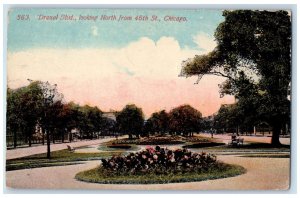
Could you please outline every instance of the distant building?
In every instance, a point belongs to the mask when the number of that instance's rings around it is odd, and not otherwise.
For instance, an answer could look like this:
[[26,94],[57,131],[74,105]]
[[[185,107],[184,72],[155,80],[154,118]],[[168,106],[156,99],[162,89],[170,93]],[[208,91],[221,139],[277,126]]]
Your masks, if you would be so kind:
[[113,120],[116,121],[116,115],[117,111],[110,111],[108,112],[103,112],[102,116]]

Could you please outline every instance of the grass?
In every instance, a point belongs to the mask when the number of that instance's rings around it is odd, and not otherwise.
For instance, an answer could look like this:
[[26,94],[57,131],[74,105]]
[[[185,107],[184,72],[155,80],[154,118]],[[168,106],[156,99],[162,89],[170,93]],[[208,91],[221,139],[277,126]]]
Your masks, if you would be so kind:
[[246,173],[246,169],[240,166],[236,165],[223,164],[222,169],[212,170],[204,173],[200,173],[192,172],[176,174],[172,173],[160,174],[153,174],[147,173],[149,174],[133,175],[130,174],[126,175],[106,175],[104,170],[100,167],[78,173],[75,177],[77,180],[82,181],[95,183],[108,184],[160,184],[171,183],[188,182],[192,182],[208,180],[231,177]]
[[209,142],[203,142],[199,143],[196,143],[183,146],[183,148],[198,148],[213,147],[225,145],[225,143]]
[[83,164],[80,162],[55,162],[43,163],[35,162],[37,163],[29,162],[25,162],[23,163],[19,163],[11,164],[7,165],[6,170],[9,171],[24,169],[38,168],[43,167],[61,166],[74,165],[79,164]]
[[248,142],[238,146],[222,145],[224,146],[210,147],[209,147],[205,149],[212,150],[219,150],[231,152],[232,151],[247,151],[251,150],[258,151],[269,151],[267,150],[273,151],[273,150],[277,152],[286,151],[290,151],[290,145],[282,145],[278,147],[274,147],[274,146],[268,143],[262,143]]
[[72,165],[78,163],[78,161],[83,161],[96,160],[104,158],[108,158],[112,156],[113,155],[120,155],[124,153],[122,152],[112,152],[90,153],[81,153],[71,152],[66,149],[65,150],[55,151],[51,152],[51,159],[47,159],[46,154],[47,153],[33,155],[25,157],[15,159],[7,160],[6,163],[6,169],[7,171],[23,169],[32,168],[44,167],[53,166],[57,166]]

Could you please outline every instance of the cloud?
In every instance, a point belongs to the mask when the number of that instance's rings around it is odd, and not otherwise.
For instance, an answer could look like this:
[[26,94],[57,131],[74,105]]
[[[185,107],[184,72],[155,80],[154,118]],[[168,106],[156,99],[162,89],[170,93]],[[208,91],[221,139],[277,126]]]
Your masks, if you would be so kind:
[[[224,79],[219,77],[209,76],[202,79],[199,85],[194,85],[196,78],[178,78],[181,68],[181,61],[203,52],[201,51],[180,48],[178,41],[171,37],[162,37],[156,42],[146,37],[144,37],[122,48],[105,48],[97,49],[93,48],[83,49],[32,49],[20,52],[14,52],[8,53],[8,65],[7,70],[8,86],[14,88],[28,84],[27,79],[47,81],[58,84],[59,91],[64,94],[66,101],[74,101],[83,104],[97,105],[100,109],[105,110],[114,109],[118,110],[123,108],[127,103],[134,103],[142,107],[146,115],[149,116],[154,112],[163,109],[169,110],[179,105],[188,103],[201,111],[205,115],[209,115],[217,111],[221,103],[234,102],[232,97],[219,98],[218,86]],[[27,67],[22,67],[19,65],[27,65]]]
[[214,39],[204,33],[200,33],[194,36],[193,37],[193,41],[197,44],[199,48],[203,50],[203,53],[207,53],[213,50],[217,45],[216,41],[214,41]]
[[94,36],[98,36],[98,27],[96,26],[92,26],[91,29],[91,34]]

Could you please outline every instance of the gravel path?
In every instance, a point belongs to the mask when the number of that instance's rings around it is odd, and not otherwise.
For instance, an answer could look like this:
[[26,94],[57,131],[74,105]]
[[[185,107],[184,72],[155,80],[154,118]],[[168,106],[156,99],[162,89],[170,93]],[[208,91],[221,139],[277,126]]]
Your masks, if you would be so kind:
[[90,161],[85,164],[55,167],[50,167],[10,171],[6,172],[6,179],[8,190],[11,188],[16,188],[20,189],[24,188],[39,189],[84,189],[129,190],[285,190],[289,188],[289,172],[290,158],[251,158],[232,156],[218,156],[218,159],[228,163],[241,165],[247,169],[247,173],[239,176],[229,178],[205,181],[201,182],[182,183],[141,185],[123,185],[97,184],[78,181],[74,179],[76,173],[96,167],[99,163],[99,161]]
[[[47,146],[45,145],[40,145],[38,146],[30,147],[13,149],[9,150],[6,151],[6,159],[13,159],[21,157],[23,157],[36,154],[45,153],[47,152]],[[103,139],[92,140],[84,141],[80,141],[68,143],[52,144],[51,145],[51,151],[53,151],[62,150],[67,148],[67,145],[69,145],[73,147],[79,147],[93,145],[98,144],[109,141],[116,138],[105,138]]]

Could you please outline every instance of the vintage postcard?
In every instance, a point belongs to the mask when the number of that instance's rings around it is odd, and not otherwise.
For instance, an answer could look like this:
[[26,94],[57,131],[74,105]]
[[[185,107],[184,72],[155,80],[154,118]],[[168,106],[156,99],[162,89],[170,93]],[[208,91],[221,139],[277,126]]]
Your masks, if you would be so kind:
[[7,42],[6,133],[6,188],[11,189],[45,189],[152,190],[288,190],[290,186],[291,76],[292,11],[286,10],[163,9],[141,9],[19,8],[11,8],[8,12]]

